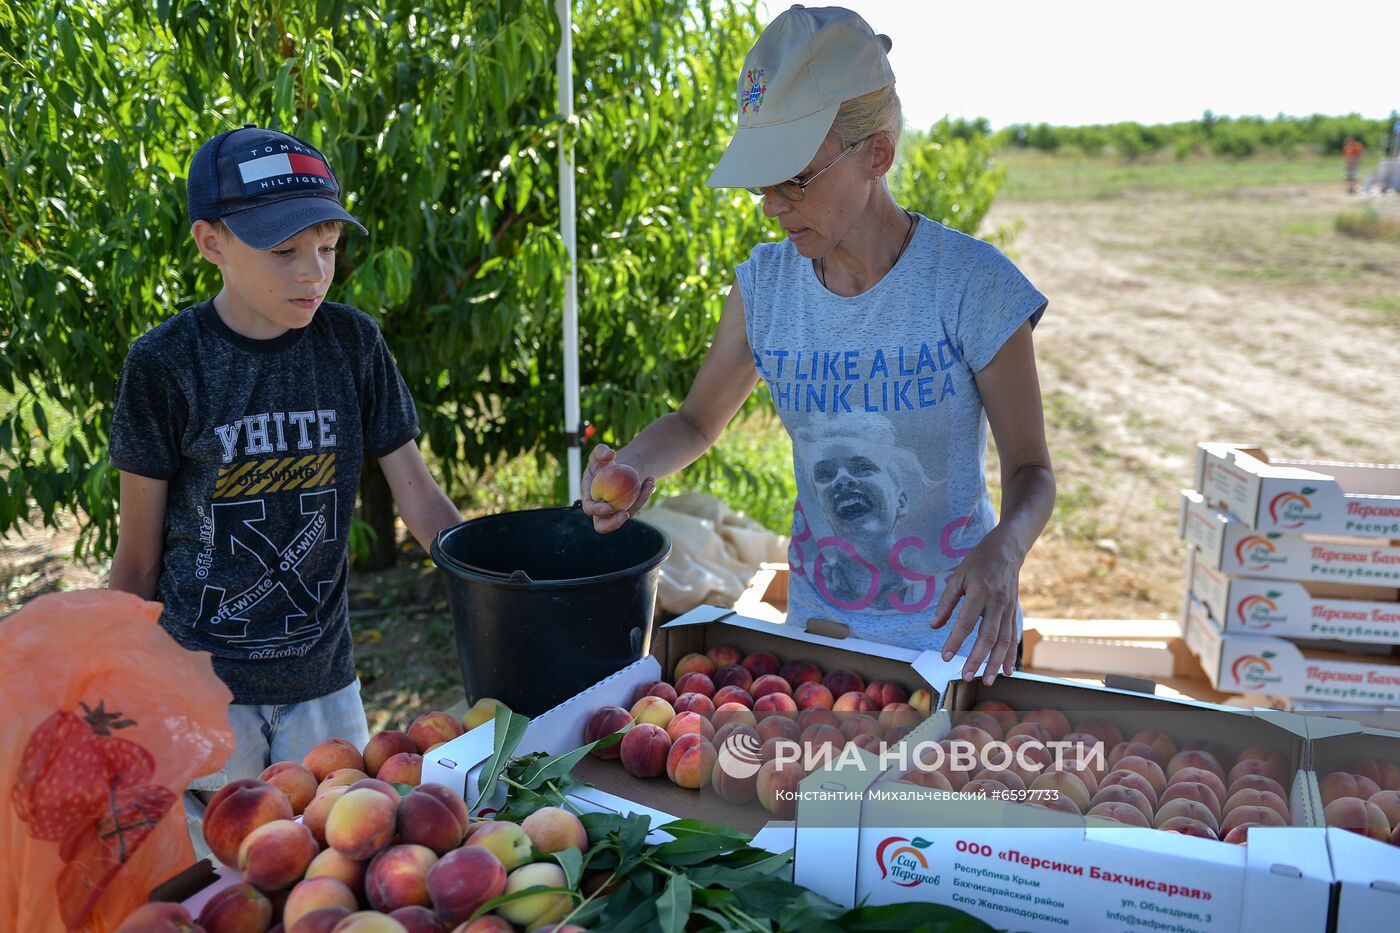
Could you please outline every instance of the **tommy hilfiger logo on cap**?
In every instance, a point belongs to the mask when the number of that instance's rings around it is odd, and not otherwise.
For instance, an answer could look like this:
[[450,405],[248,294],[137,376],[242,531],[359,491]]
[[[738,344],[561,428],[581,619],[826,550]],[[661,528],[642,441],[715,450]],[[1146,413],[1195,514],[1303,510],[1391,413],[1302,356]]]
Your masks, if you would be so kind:
[[757,113],[761,107],[767,86],[764,80],[766,73],[765,69],[760,69],[756,72],[752,69],[747,69],[745,78],[745,82],[749,87],[746,93],[741,94],[741,113],[746,114],[750,112]]
[[239,152],[236,161],[245,196],[252,196],[279,188],[324,187],[334,190],[336,186],[325,162],[315,153],[303,147],[282,144],[259,146]]

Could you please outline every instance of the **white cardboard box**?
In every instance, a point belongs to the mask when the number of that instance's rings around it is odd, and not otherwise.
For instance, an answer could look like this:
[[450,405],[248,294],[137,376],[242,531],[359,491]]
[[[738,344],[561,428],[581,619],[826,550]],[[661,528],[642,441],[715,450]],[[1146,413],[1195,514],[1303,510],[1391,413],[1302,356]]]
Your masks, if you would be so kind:
[[[1377,588],[1311,584],[1315,588],[1332,590],[1329,595],[1316,594],[1304,583],[1230,576],[1211,568],[1208,562],[1198,558],[1199,551],[1192,547],[1188,561],[1188,584],[1191,591],[1205,604],[1214,619],[1222,623],[1226,634],[1267,634],[1285,638],[1328,639],[1371,644],[1400,644],[1400,602],[1396,598],[1396,591]],[[1387,599],[1361,598],[1367,595],[1381,595]]]
[[1299,581],[1303,580],[1391,587],[1400,586],[1400,546],[1384,543],[1326,539],[1302,534],[1258,531],[1239,520],[1210,506],[1200,493],[1183,489],[1179,529],[1182,537],[1200,549],[1202,557],[1210,568],[1227,574]]
[[1259,449],[1237,447],[1227,444],[1203,443],[1198,445],[1196,486],[1210,501],[1223,503],[1229,512],[1257,530],[1400,539],[1400,465],[1272,459]]
[[[1337,889],[1336,933],[1375,933],[1380,930],[1395,929],[1400,913],[1400,848],[1341,829],[1330,827],[1325,832]],[[1365,728],[1354,723],[1318,717],[1308,717],[1313,782],[1330,771],[1344,768],[1348,762],[1357,757],[1384,758],[1400,766],[1400,734]]]
[[1257,693],[1366,706],[1400,706],[1400,662],[1388,657],[1355,655],[1304,648],[1283,638],[1252,634],[1234,634],[1223,632],[1201,601],[1188,593],[1183,606],[1183,632],[1189,649],[1196,655],[1212,684],[1221,691]]
[[[1104,822],[997,801],[914,801],[878,797],[876,776],[851,769],[818,772],[802,784],[805,794],[825,790],[829,799],[812,808],[808,799],[799,807],[795,880],[840,903],[887,904],[924,899],[961,908],[997,927],[1024,930],[1137,930],[1158,927],[1227,933],[1327,929],[1331,870],[1322,829],[1316,827],[1303,764],[1306,754],[1305,726],[1289,713],[1224,709],[1206,704],[1162,700],[1122,691],[1093,689],[1048,678],[1017,674],[988,687],[978,682],[949,684],[943,703],[962,711],[982,699],[1001,699],[1020,709],[1049,705],[1065,710],[1120,711],[1125,718],[1145,709],[1221,741],[1240,745],[1266,743],[1286,749],[1296,773],[1290,795],[1296,827],[1251,830],[1248,847],[1151,830],[1111,826]],[[942,736],[951,724],[945,711],[905,739]]]

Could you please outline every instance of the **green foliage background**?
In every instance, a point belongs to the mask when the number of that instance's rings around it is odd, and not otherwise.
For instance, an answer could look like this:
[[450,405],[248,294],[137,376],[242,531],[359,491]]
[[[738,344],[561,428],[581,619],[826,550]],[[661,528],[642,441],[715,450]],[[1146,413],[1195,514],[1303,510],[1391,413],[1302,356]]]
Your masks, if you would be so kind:
[[[101,556],[114,546],[118,474],[105,462],[111,405],[123,358],[133,338],[218,289],[217,271],[197,259],[185,216],[185,170],[199,143],[222,130],[250,121],[301,135],[326,153],[369,236],[344,236],[335,296],[377,317],[418,404],[429,458],[449,492],[462,507],[522,507],[564,499],[561,318],[563,251],[558,232],[555,56],[560,34],[552,3],[499,0],[35,0],[0,0],[0,105],[9,118],[0,134],[0,470],[0,533],[16,527],[36,504],[50,523],[58,509],[76,509],[85,522],[79,551]],[[654,417],[679,405],[705,353],[736,263],[775,229],[748,194],[706,189],[704,181],[732,131],[734,79],[760,26],[750,5],[736,0],[598,0],[574,5],[575,119],[566,127],[577,161],[582,410],[607,442],[623,443]],[[974,232],[1001,180],[985,136],[942,137],[948,127],[913,136],[894,186],[909,205],[965,231]],[[687,472],[687,484],[715,491],[779,528],[785,525],[791,481],[786,464],[754,463],[741,446],[717,450]],[[509,473],[524,455],[534,464],[502,502],[483,493],[483,479]]]

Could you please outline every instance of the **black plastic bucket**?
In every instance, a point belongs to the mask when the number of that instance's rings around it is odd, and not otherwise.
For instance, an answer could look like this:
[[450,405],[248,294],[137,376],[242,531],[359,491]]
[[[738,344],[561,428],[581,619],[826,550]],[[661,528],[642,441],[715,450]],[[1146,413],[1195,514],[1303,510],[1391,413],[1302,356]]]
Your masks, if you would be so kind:
[[435,564],[444,572],[463,682],[468,701],[491,696],[522,715],[536,716],[650,652],[651,632],[660,565],[672,549],[666,533],[634,518],[610,534],[597,534],[590,518],[577,507],[512,512],[475,519],[439,532],[430,552]]

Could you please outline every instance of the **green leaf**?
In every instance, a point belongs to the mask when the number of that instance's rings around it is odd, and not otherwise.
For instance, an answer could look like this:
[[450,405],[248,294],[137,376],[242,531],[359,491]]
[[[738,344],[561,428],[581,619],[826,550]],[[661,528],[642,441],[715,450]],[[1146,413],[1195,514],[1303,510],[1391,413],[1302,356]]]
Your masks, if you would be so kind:
[[659,924],[663,933],[684,933],[691,911],[691,883],[682,872],[672,877],[656,903]]
[[553,857],[563,869],[566,877],[566,885],[570,888],[577,888],[581,875],[584,862],[583,854],[576,848],[571,848],[553,853]]
[[592,750],[594,742],[564,754],[545,757],[538,760],[520,776],[519,782],[526,787],[536,789],[546,782],[571,773],[574,766]]
[[489,803],[494,793],[496,784],[500,776],[508,766],[516,748],[523,737],[529,722],[527,718],[517,715],[504,706],[497,706],[495,718],[495,730],[492,756],[484,765],[478,780],[478,798],[481,804]]
[[1306,496],[1311,495],[1318,491],[1315,487],[1304,486],[1300,491],[1302,495]]
[[48,428],[47,415],[41,402],[37,399],[33,402],[32,409],[32,415],[35,425],[41,436],[48,439]]

